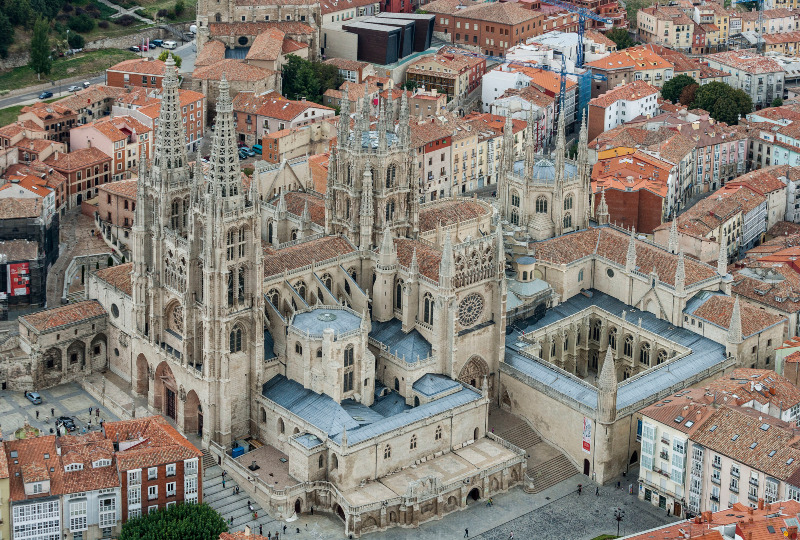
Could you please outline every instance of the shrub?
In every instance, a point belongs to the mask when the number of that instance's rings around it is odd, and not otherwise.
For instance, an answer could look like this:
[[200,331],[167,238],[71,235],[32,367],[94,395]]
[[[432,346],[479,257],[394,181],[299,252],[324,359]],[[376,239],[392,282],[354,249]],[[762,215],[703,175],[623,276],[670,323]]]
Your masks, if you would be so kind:
[[73,4],[67,3],[62,7],[62,11],[65,13],[70,13],[74,9],[72,5]]
[[128,14],[126,14],[114,20],[115,23],[123,27],[127,27],[135,23],[136,19],[132,16]]
[[71,49],[82,49],[85,44],[85,40],[82,35],[75,33],[69,34],[68,43]]
[[83,8],[79,7],[78,6],[75,10],[75,14],[76,16],[81,15],[85,13],[85,11]]
[[177,18],[176,14],[174,10],[170,9],[167,13],[167,18],[171,20],[173,20]]
[[109,25],[108,21],[103,20],[98,22],[98,26],[102,29],[106,29],[110,26]]
[[180,15],[184,12],[185,8],[184,1],[182,0],[177,0],[175,4],[174,9],[175,13],[179,16]]
[[168,12],[167,9],[159,9],[156,15],[158,18],[162,18],[166,17]]
[[95,22],[87,13],[80,13],[70,18],[68,24],[70,29],[76,32],[84,33],[89,32],[94,29]]

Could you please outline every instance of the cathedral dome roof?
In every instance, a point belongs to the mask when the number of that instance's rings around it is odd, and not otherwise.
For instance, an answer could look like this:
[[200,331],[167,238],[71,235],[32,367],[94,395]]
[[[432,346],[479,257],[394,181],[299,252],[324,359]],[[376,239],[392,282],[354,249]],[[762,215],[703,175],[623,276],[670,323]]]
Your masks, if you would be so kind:
[[337,335],[359,329],[363,318],[350,310],[344,309],[333,309],[326,307],[324,308],[313,308],[296,314],[291,323],[294,328],[305,334],[307,333],[315,337],[321,337],[325,329],[332,329]]
[[[514,174],[530,179],[544,181],[551,183],[555,181],[555,162],[548,157],[536,157],[533,168],[532,175],[525,171],[525,160],[520,160],[515,162],[513,168]],[[577,173],[577,165],[568,159],[565,163],[565,172],[564,179],[574,178]]]

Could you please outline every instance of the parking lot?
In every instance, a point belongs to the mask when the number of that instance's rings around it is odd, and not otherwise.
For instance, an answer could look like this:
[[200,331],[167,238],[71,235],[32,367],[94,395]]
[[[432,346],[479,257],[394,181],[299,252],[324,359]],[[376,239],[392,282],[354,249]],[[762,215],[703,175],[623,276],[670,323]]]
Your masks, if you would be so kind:
[[[41,429],[43,434],[49,434],[51,429],[55,430],[52,409],[56,416],[67,416],[73,419],[78,429],[75,433],[79,433],[88,425],[89,417],[89,408],[92,408],[92,429],[98,429],[98,420],[109,421],[119,420],[116,416],[101,408],[99,418],[95,416],[94,408],[100,407],[98,401],[75,383],[70,383],[37,392],[41,395],[43,403],[39,405],[35,405],[25,397],[23,391],[0,390],[0,428],[5,439],[13,438],[15,431],[24,425],[26,420],[31,426]],[[38,420],[35,414],[38,410],[39,414]]]

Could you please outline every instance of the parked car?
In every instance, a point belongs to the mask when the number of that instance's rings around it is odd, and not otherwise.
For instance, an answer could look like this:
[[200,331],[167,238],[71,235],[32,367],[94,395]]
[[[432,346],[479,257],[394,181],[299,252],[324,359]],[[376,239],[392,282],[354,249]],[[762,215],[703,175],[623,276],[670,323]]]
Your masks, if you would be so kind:
[[239,149],[246,147],[246,143],[245,143],[242,141],[238,141],[237,144],[238,148],[241,148]]
[[161,46],[166,49],[176,49],[177,47],[177,42],[172,40],[167,40],[163,42]]
[[88,88],[90,87],[92,83],[88,81],[83,82],[83,88]]
[[252,157],[256,155],[256,152],[253,150],[247,147],[244,147],[243,149],[247,154],[248,156]]
[[44,91],[39,95],[39,99],[44,99],[51,98],[53,97],[53,93],[49,91]]
[[163,40],[159,39],[155,39],[150,41],[150,43],[152,47],[161,47],[163,43]]
[[238,155],[239,153],[239,156],[240,160],[244,160],[248,158],[249,157],[247,152],[243,149],[240,149]]
[[258,144],[256,144],[251,147],[251,148],[256,154],[261,155],[262,155],[263,148],[262,145]]
[[56,419],[56,425],[63,425],[67,431],[76,431],[76,426],[74,420],[70,417],[65,416],[61,416]]
[[129,50],[136,53],[142,52],[141,51],[140,47],[136,46],[132,46],[127,50]]
[[70,92],[75,92],[81,90],[82,88],[81,86],[73,85],[68,88],[69,93]]
[[32,392],[26,391],[25,393],[25,397],[34,404],[38,405],[42,403],[42,400],[40,395],[36,392]]

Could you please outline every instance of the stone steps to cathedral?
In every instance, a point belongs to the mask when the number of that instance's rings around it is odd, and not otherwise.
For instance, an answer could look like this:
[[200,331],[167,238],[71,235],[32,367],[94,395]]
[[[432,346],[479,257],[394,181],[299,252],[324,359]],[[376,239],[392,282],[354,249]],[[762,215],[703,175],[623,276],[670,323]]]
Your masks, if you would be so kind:
[[[227,476],[224,489],[222,485],[222,468],[215,465],[204,470],[203,487],[203,501],[213,508],[229,523],[230,518],[233,518],[233,524],[229,526],[229,531],[239,531],[244,530],[245,525],[249,525],[257,533],[259,524],[263,526],[265,536],[268,529],[273,532],[277,529],[279,524],[260,507],[257,502],[250,498],[249,494],[242,490],[237,494],[233,493],[237,483]],[[258,513],[258,519],[254,520],[248,505],[248,500],[253,506],[253,510]]]
[[528,449],[542,442],[541,438],[526,422],[520,422],[520,423],[504,431],[497,434],[498,436],[515,445],[523,449]]
[[205,472],[205,470],[211,467],[216,466],[217,462],[216,458],[213,456],[207,448],[202,448],[202,468]]
[[533,470],[528,469],[528,474],[533,477],[533,493],[537,493],[541,491],[568,479],[578,473],[577,469],[565,455],[561,454],[549,460],[534,467]]

